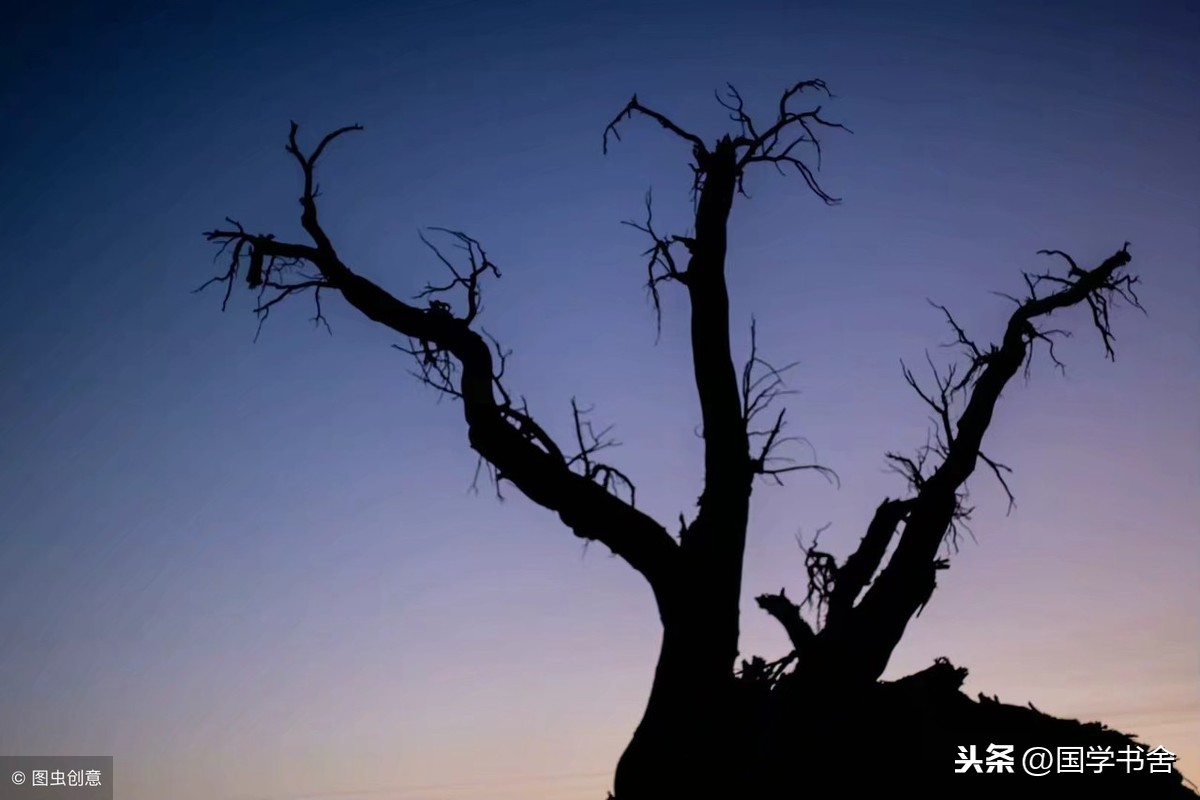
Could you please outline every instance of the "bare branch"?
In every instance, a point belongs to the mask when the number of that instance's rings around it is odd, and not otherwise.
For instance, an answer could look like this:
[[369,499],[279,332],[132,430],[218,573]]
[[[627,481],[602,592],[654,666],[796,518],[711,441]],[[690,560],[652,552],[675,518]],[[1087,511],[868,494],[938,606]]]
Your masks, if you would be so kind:
[[[743,368],[741,384],[743,415],[743,419],[746,425],[750,425],[758,414],[766,410],[773,401],[783,395],[796,394],[793,390],[786,389],[783,374],[797,366],[799,362],[792,362],[780,368],[776,368],[758,355],[756,321],[752,316],[750,327],[750,354]],[[756,376],[756,370],[762,373]]]
[[978,454],[980,459],[989,467],[1005,492],[1008,502],[1008,508],[1007,512],[1010,513],[1016,504],[1014,495],[1005,478],[1004,473],[1012,474],[1012,469],[1008,466],[992,459],[981,451]]
[[332,243],[319,224],[318,220],[316,202],[318,190],[314,183],[314,170],[317,162],[327,146],[338,138],[348,133],[363,130],[361,125],[355,124],[342,127],[324,136],[310,155],[305,156],[299,147],[297,140],[298,124],[292,120],[286,150],[294,157],[301,168],[304,182],[300,203],[302,207],[301,223],[319,249],[329,253],[333,252]]
[[470,268],[465,274],[461,273],[423,233],[418,234],[422,241],[451,272],[453,279],[449,284],[440,285],[427,284],[424,290],[417,295],[417,299],[431,298],[451,291],[458,286],[465,290],[467,301],[467,312],[462,319],[468,324],[474,321],[481,309],[481,293],[479,283],[480,277],[489,272],[497,278],[501,277],[499,270],[489,259],[478,241],[462,232],[434,226],[431,230],[447,234],[456,240],[458,248],[466,252]]
[[[259,321],[255,336],[256,340],[272,308],[294,293],[312,288],[316,312],[312,320],[317,325],[324,324],[327,330],[331,333],[328,323],[323,314],[320,302],[320,290],[331,285],[326,281],[319,279],[311,279],[291,284],[285,284],[272,281],[264,281],[260,283],[261,289],[259,297],[259,304],[254,308],[254,312],[258,315]],[[276,294],[268,299],[263,300],[263,296],[267,290],[276,290]]]
[[[769,662],[759,656],[754,656],[749,660],[743,660],[741,668],[735,672],[735,676],[743,682],[769,689],[775,685],[784,673],[787,667],[798,660],[800,654],[795,649],[782,658]],[[761,597],[769,597],[768,594]]]
[[769,614],[783,626],[796,654],[802,654],[808,650],[815,636],[813,630],[801,616],[799,607],[787,597],[785,589],[781,589],[778,594],[762,594],[756,598],[757,605]]
[[1113,357],[1109,311],[1112,300],[1121,299],[1144,311],[1133,289],[1138,279],[1122,271],[1131,259],[1126,245],[1093,270],[1084,270],[1063,251],[1047,250],[1039,253],[1058,256],[1068,263],[1068,276],[1022,273],[1028,294],[1011,314],[1001,343],[984,351],[971,341],[949,313],[942,309],[972,362],[964,379],[938,376],[938,396],[920,391],[906,369],[906,380],[936,412],[943,433],[949,433],[942,410],[961,393],[965,405],[950,435],[931,446],[941,461],[928,476],[920,460],[888,455],[889,460],[900,467],[917,489],[897,549],[856,610],[877,630],[875,662],[880,669],[903,632],[906,621],[923,607],[935,585],[934,574],[947,565],[936,556],[948,532],[955,537],[958,526],[970,517],[972,509],[965,505],[965,484],[980,461],[988,467],[1000,483],[1008,499],[1010,513],[1015,501],[1006,477],[1012,470],[981,452],[981,445],[1002,391],[1016,373],[1028,365],[1034,344],[1045,341],[1053,363],[1061,369],[1062,365],[1053,352],[1053,337],[1068,335],[1064,330],[1036,328],[1035,321],[1076,305],[1086,305],[1091,312],[1093,325],[1100,333],[1107,357]]
[[1072,257],[1061,250],[1049,249],[1038,250],[1038,254],[1051,255],[1055,255],[1064,259],[1070,267],[1068,275],[1072,277],[1085,275],[1085,271],[1078,267],[1078,266]]
[[878,507],[859,545],[836,572],[836,579],[828,598],[826,626],[838,625],[849,613],[858,597],[879,568],[888,546],[898,526],[905,518],[914,503],[912,499],[904,500],[886,498]]
[[820,140],[815,131],[821,127],[851,132],[844,124],[830,121],[821,116],[822,106],[803,111],[793,110],[789,104],[806,90],[814,90],[832,99],[832,94],[822,79],[799,81],[781,93],[776,118],[772,124],[760,132],[752,116],[747,112],[743,98],[732,84],[727,84],[726,96],[716,95],[718,103],[730,112],[730,119],[738,124],[739,132],[736,137],[727,136],[719,140],[717,149],[707,148],[700,137],[684,129],[668,117],[641,104],[636,94],[604,130],[603,149],[607,154],[609,134],[620,140],[617,124],[638,113],[649,117],[693,146],[693,197],[697,198],[710,169],[711,160],[722,143],[729,146],[735,155],[735,165],[732,176],[737,193],[745,195],[744,174],[746,167],[753,163],[771,164],[781,174],[786,174],[787,168],[795,169],[812,192],[828,205],[838,204],[841,200],[827,193],[817,180],[814,169],[795,153],[800,145],[811,145],[816,157],[816,171],[820,170],[822,154]]
[[943,377],[932,361],[926,350],[926,359],[935,380],[937,391],[936,398],[922,390],[913,373],[901,362],[903,375],[906,382],[914,391],[934,412],[936,421],[940,429],[939,435],[945,447],[952,446],[955,436],[950,416],[950,406],[954,392],[954,367]]
[[776,399],[796,392],[787,389],[783,374],[798,365],[796,361],[777,368],[758,354],[756,321],[752,318],[750,328],[750,354],[742,369],[741,382],[741,400],[743,423],[750,441],[761,440],[758,455],[752,459],[752,467],[756,474],[770,479],[778,485],[782,485],[781,476],[789,472],[815,471],[832,484],[840,486],[840,478],[834,470],[814,462],[801,464],[794,458],[778,455],[777,451],[786,444],[806,444],[811,449],[811,443],[801,437],[783,436],[786,409],[780,409],[767,429],[756,429],[752,426],[756,418],[770,407]]
[[738,148],[743,150],[739,159],[739,170],[753,163],[771,163],[781,174],[785,174],[785,167],[790,167],[800,174],[810,189],[828,205],[838,204],[840,200],[828,194],[820,185],[812,169],[793,152],[802,144],[811,145],[815,153],[819,171],[822,154],[820,140],[815,131],[817,127],[833,128],[851,132],[845,125],[826,120],[821,115],[821,106],[802,112],[792,110],[789,105],[793,99],[809,88],[833,98],[824,81],[817,79],[798,82],[781,94],[776,120],[760,134],[756,133],[753,123],[745,112],[740,97],[733,93],[737,100],[733,116],[742,126],[742,135],[734,140]]
[[602,450],[620,445],[609,437],[611,426],[596,432],[590,421],[585,418],[593,409],[581,410],[573,397],[571,403],[576,441],[578,448],[578,452],[567,460],[568,467],[580,466],[580,474],[600,484],[607,490],[617,495],[622,488],[628,492],[630,506],[636,506],[636,488],[627,475],[618,469],[595,460],[593,455]]
[[[943,346],[953,346],[957,345],[964,349],[969,359],[968,367],[958,382],[952,384],[949,388],[953,396],[968,387],[986,365],[995,352],[994,346],[985,352],[970,338],[966,334],[964,329],[957,322],[951,313],[945,306],[929,301],[931,305],[940,310],[945,317],[947,322],[956,335],[956,340]],[[1020,301],[1010,297],[1019,305]]]
[[820,535],[829,528],[831,523],[827,523],[819,528],[814,535],[811,545],[805,545],[801,537],[797,535],[797,542],[804,553],[807,582],[806,596],[800,605],[814,608],[817,625],[822,625],[823,617],[827,623],[827,610],[838,580],[839,566],[836,559],[832,554],[818,549]]
[[739,124],[741,137],[755,140],[760,139],[752,119],[745,110],[744,102],[740,94],[732,84],[727,83],[727,97],[723,99],[719,93],[715,93],[717,102],[730,111],[730,119]]
[[618,115],[606,126],[603,137],[603,153],[607,154],[608,142],[608,137],[610,133],[619,141],[621,140],[617,125],[624,119],[631,119],[635,113],[639,113],[659,123],[660,126],[692,144],[696,152],[703,153],[707,152],[702,140],[697,136],[683,129],[667,117],[660,113],[642,105],[635,94]]
[[[510,481],[534,502],[554,511],[579,538],[601,542],[645,575],[660,598],[672,586],[678,546],[663,527],[614,493],[619,485],[633,490],[625,475],[591,460],[603,432],[576,457],[568,458],[550,435],[531,416],[523,400],[517,403],[502,383],[507,354],[491,335],[470,328],[481,308],[480,280],[485,273],[500,274],[476,240],[458,231],[436,228],[467,253],[468,268],[461,269],[425,240],[453,277],[446,285],[428,285],[418,298],[429,300],[426,309],[403,302],[349,268],[340,259],[318,221],[313,168],[327,146],[338,137],[361,127],[345,126],[324,137],[310,155],[303,155],[296,141],[298,126],[291,124],[287,148],[300,165],[304,180],[301,223],[314,245],[281,242],[268,234],[250,234],[239,223],[205,234],[229,255],[226,270],[205,284],[226,283],[226,299],[243,266],[248,264],[247,283],[261,295],[256,309],[261,318],[285,298],[311,288],[316,295],[318,322],[325,321],[320,308],[320,291],[331,288],[365,316],[407,337],[409,347],[396,347],[416,359],[417,377],[437,390],[462,402],[471,445],[490,468],[493,482]],[[466,291],[466,311],[459,317],[439,296],[456,288]],[[591,429],[578,427],[577,435],[582,436]],[[583,463],[583,474],[572,468]]]
[[688,276],[679,269],[671,249],[675,244],[681,244],[690,252],[694,244],[694,239],[675,235],[666,237],[660,236],[653,228],[652,193],[648,190],[645,197],[646,219],[644,225],[629,220],[622,223],[644,233],[651,238],[652,244],[642,255],[648,257],[646,287],[654,306],[656,321],[656,340],[661,334],[661,306],[658,288],[659,284],[668,281],[674,281],[686,285]]
[[[1026,320],[1051,313],[1056,309],[1077,303],[1081,300],[1087,303],[1091,312],[1093,324],[1101,335],[1107,358],[1115,360],[1109,314],[1111,300],[1119,299],[1145,313],[1134,287],[1141,281],[1137,276],[1118,273],[1131,259],[1128,250],[1129,242],[1125,242],[1121,250],[1093,271],[1081,270],[1068,255],[1057,250],[1043,250],[1038,253],[1063,256],[1071,265],[1070,275],[1078,280],[1065,282],[1066,287],[1057,294],[1031,304],[1026,313]],[[1040,279],[1064,283],[1063,279],[1052,279],[1047,275],[1040,275]]]
[[213,284],[225,283],[221,309],[225,311],[232,293],[234,282],[241,273],[244,257],[247,261],[246,284],[252,290],[257,289],[257,303],[253,310],[259,321],[255,336],[256,340],[272,308],[291,295],[313,289],[316,306],[314,321],[328,325],[321,311],[319,290],[332,284],[323,277],[305,272],[303,268],[307,258],[313,253],[311,248],[278,242],[269,234],[250,235],[239,222],[226,218],[233,228],[211,230],[204,234],[209,241],[221,244],[216,257],[229,254],[225,271],[209,279],[193,291],[198,293]]

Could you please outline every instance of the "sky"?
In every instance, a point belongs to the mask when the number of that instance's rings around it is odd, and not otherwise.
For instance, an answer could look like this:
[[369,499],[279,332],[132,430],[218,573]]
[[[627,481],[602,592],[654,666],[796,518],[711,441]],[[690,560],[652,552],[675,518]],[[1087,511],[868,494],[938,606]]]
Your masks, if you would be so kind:
[[1096,719],[1177,753],[1184,775],[1200,776],[1200,536],[1200,226],[1200,7],[1188,2],[647,3],[311,2],[38,3],[14,12],[0,46],[0,233],[5,287],[0,308],[0,754],[114,755],[120,796],[132,800],[401,798],[599,800],[645,704],[659,641],[652,596],[637,575],[599,546],[589,548],[516,492],[469,491],[475,466],[458,408],[414,381],[392,335],[329,299],[330,334],[313,326],[308,302],[278,308],[257,338],[250,296],[240,291],[222,315],[219,293],[190,293],[217,269],[201,233],[231,215],[251,228],[298,240],[298,174],[282,146],[293,118],[306,142],[343,123],[365,126],[330,150],[320,166],[322,221],[349,265],[404,298],[443,275],[417,234],[429,225],[461,228],[482,242],[503,276],[487,286],[482,324],[511,350],[509,381],[549,430],[567,435],[571,397],[591,405],[622,443],[613,460],[638,481],[638,503],[667,523],[694,506],[701,476],[684,298],[668,291],[657,345],[639,234],[620,221],[640,217],[648,187],[663,231],[687,228],[690,150],[648,121],[626,123],[622,141],[601,154],[601,130],[632,94],[710,140],[730,128],[712,93],[730,81],[766,117],[791,82],[820,76],[835,93],[823,112],[854,131],[827,133],[820,180],[843,204],[826,208],[797,179],[752,172],[729,226],[734,347],[744,355],[753,314],[764,357],[792,362],[791,425],[841,477],[840,489],[811,474],[756,493],[746,566],[742,654],[785,654],[786,636],[749,598],[805,584],[798,540],[829,524],[820,541],[841,556],[853,549],[878,502],[904,490],[882,455],[923,443],[927,414],[902,380],[900,363],[953,359],[943,321],[926,300],[946,304],[978,340],[996,340],[1023,270],[1057,267],[1035,251],[1059,247],[1092,266],[1129,242],[1146,312],[1115,309],[1116,360],[1110,364],[1084,310],[1063,314],[1065,376],[1042,360],[1007,389],[984,450],[1013,467],[1014,511],[984,475],[973,481],[974,528],[884,675],[897,678],[944,656],[971,670],[965,688],[1069,718]]

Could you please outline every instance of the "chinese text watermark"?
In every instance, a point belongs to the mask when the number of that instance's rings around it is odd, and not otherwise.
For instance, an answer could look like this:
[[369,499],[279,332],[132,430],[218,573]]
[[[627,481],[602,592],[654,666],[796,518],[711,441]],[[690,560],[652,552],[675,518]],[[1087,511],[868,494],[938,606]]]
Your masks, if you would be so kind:
[[975,745],[960,745],[955,763],[955,773],[1022,773],[1032,776],[1044,776],[1050,774],[1103,774],[1106,770],[1127,774],[1138,772],[1157,773],[1170,773],[1177,758],[1176,754],[1161,746],[1148,750],[1143,747],[1130,745],[1114,750],[1112,746],[1066,747],[1031,747],[1017,754],[1013,745],[990,744],[981,750]]
[[94,756],[0,756],[0,800],[113,800],[113,758]]

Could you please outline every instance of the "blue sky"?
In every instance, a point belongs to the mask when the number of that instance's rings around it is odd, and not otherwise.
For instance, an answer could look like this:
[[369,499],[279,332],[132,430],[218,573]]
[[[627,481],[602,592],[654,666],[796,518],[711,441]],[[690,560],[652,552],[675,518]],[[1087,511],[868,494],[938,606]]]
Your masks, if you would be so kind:
[[[1108,364],[1084,313],[1070,314],[1065,378],[1042,363],[1008,390],[988,441],[989,454],[1014,466],[1018,508],[1007,518],[998,487],[975,480],[977,544],[968,541],[891,664],[896,677],[944,655],[972,669],[967,688],[1064,715],[1097,718],[1179,753],[1184,774],[1200,773],[1195,613],[1200,501],[1200,270],[1200,113],[1196,98],[1200,11],[1185,2],[680,4],[436,3],[55,4],[18,11],[1,50],[0,229],[7,289],[0,304],[0,753],[114,754],[125,798],[272,798],[368,791],[380,797],[599,798],[647,696],[658,639],[651,597],[635,574],[522,499],[468,493],[474,465],[457,408],[412,381],[391,336],[333,301],[325,305],[334,335],[313,328],[307,303],[278,309],[256,343],[248,295],[220,315],[218,294],[190,294],[216,267],[200,232],[233,215],[249,227],[299,239],[296,171],[283,149],[290,118],[308,140],[349,121],[365,125],[322,160],[322,218],[348,264],[404,297],[441,276],[416,231],[434,225],[461,228],[482,241],[504,276],[487,288],[484,326],[514,351],[510,381],[548,428],[565,434],[573,395],[616,426],[619,465],[638,480],[640,503],[666,521],[694,504],[700,478],[683,297],[668,296],[657,346],[637,234],[619,221],[640,216],[647,187],[664,230],[687,226],[688,150],[649,122],[625,125],[622,141],[601,155],[600,131],[633,93],[709,139],[727,129],[712,92],[729,81],[767,115],[785,85],[822,76],[837,96],[824,109],[855,132],[827,135],[821,180],[844,204],[825,208],[796,180],[754,173],[730,223],[734,346],[744,352],[752,313],[766,357],[794,361],[792,425],[842,477],[839,490],[810,475],[755,496],[745,593],[803,586],[797,537],[832,522],[822,541],[847,553],[880,500],[901,490],[882,453],[923,442],[926,413],[901,380],[899,359],[917,365],[948,333],[925,299],[947,304],[979,340],[998,337],[1007,307],[990,291],[1019,291],[1021,270],[1050,266],[1035,250],[1058,247],[1094,264],[1129,240],[1148,313],[1116,311],[1117,362]],[[746,602],[742,651],[781,656],[783,632]]]

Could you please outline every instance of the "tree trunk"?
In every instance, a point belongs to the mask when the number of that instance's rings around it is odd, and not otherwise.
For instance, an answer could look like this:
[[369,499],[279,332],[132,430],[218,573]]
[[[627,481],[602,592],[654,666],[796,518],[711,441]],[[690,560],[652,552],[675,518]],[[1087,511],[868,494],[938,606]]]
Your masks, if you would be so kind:
[[740,757],[731,746],[736,725],[735,717],[733,664],[719,643],[724,637],[714,636],[714,619],[702,605],[664,616],[663,639],[650,693],[643,717],[618,764],[615,777],[615,796],[621,800],[698,796],[728,797],[739,770]]

